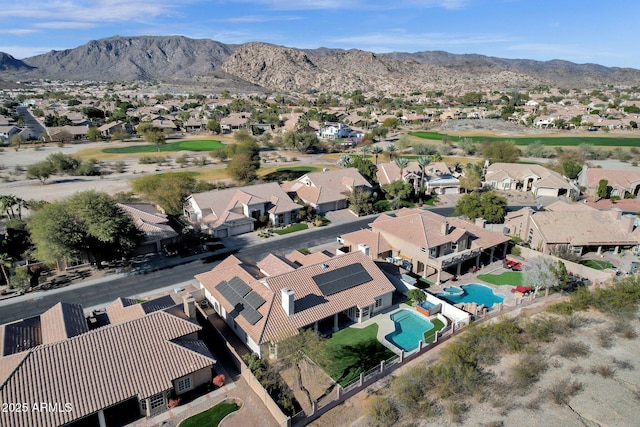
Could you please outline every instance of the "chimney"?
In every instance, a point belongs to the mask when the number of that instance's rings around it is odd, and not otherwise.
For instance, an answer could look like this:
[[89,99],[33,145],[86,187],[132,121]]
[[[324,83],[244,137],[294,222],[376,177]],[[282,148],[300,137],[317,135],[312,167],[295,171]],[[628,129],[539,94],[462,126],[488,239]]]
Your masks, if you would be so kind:
[[295,311],[294,302],[294,298],[295,294],[294,291],[289,288],[282,288],[281,290],[282,306],[287,316],[293,315]]
[[448,221],[445,220],[442,225],[441,229],[441,233],[446,236],[448,234],[449,230],[449,226]]
[[367,256],[369,256],[369,251],[370,253],[369,247],[367,244],[361,243],[359,244],[358,245],[358,250],[362,252]]
[[482,218],[477,218],[475,221],[475,225],[482,228],[485,228],[486,221]]
[[191,319],[195,319],[196,317],[195,299],[194,298],[191,294],[188,294],[183,296],[183,309],[186,315]]

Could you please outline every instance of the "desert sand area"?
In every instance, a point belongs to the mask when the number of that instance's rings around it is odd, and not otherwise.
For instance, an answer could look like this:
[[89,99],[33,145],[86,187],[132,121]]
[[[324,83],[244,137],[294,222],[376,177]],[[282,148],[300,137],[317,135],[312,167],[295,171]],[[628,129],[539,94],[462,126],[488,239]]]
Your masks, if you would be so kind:
[[[558,322],[566,322],[565,331],[551,343],[544,344],[537,350],[546,362],[547,370],[540,376],[540,380],[524,390],[517,389],[510,384],[511,369],[520,359],[520,355],[503,354],[498,365],[489,366],[488,370],[493,373],[498,385],[488,392],[483,391],[473,396],[467,396],[466,402],[458,402],[464,409],[453,415],[446,403],[435,417],[420,419],[402,419],[397,425],[429,427],[444,426],[578,426],[594,427],[599,426],[637,426],[640,413],[640,340],[636,335],[640,324],[636,316],[627,325],[626,333],[620,329],[620,323],[595,311],[579,312],[574,318],[557,317]],[[362,427],[372,425],[366,414],[366,403],[374,396],[386,393],[396,372],[389,377],[384,378],[332,410],[311,424],[315,427],[351,426]],[[440,352],[448,343],[444,344],[409,363],[403,370],[418,364],[432,364],[437,362]]]

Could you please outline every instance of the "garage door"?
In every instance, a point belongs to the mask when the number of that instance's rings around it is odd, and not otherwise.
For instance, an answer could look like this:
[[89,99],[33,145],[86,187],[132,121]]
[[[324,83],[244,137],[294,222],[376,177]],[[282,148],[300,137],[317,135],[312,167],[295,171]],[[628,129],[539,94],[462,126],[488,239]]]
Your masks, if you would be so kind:
[[237,235],[247,233],[252,231],[253,227],[252,228],[252,223],[248,223],[246,224],[240,225],[231,229],[231,235]]
[[453,187],[448,187],[450,188],[445,188],[445,193],[443,194],[458,194],[459,192],[459,188]]
[[218,229],[220,230],[216,230],[216,237],[221,238],[228,237],[228,229]]
[[538,188],[536,192],[537,197],[538,196],[546,196],[557,197],[558,195],[558,189],[544,188]]

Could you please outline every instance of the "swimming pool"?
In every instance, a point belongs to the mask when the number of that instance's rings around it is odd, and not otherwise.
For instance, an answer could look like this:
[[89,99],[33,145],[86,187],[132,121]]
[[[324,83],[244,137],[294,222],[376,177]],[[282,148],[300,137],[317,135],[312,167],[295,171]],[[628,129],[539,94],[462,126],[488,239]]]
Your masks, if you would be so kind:
[[397,347],[406,351],[412,351],[418,348],[418,343],[424,339],[424,333],[434,328],[434,325],[427,319],[413,311],[404,309],[390,315],[390,319],[394,321],[395,327],[395,331],[385,336],[385,339]]
[[491,288],[480,284],[470,284],[461,286],[463,292],[459,293],[455,293],[448,291],[452,288],[447,288],[445,293],[439,293],[438,296],[445,299],[454,304],[475,302],[479,305],[483,305],[488,308],[491,308],[494,304],[503,302],[505,298],[505,295],[495,294]]

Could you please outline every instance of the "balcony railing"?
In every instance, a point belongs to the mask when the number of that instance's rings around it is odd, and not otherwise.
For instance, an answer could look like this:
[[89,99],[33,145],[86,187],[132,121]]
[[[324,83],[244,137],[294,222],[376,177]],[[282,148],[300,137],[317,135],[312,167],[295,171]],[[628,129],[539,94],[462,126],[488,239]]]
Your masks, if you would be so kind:
[[474,248],[472,249],[468,249],[458,252],[454,252],[434,259],[440,262],[440,263],[443,268],[448,266],[457,264],[477,256],[482,252],[482,248]]

